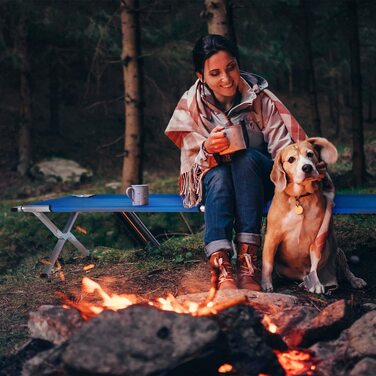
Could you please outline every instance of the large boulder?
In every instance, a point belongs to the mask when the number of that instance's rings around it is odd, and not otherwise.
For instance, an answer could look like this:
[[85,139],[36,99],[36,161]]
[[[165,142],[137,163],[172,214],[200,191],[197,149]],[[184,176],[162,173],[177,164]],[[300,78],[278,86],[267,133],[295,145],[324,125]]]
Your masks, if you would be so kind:
[[62,376],[78,375],[95,376],[134,376],[182,376],[195,374],[210,376],[218,375],[218,369],[226,363],[233,364],[237,375],[256,376],[260,374],[271,374],[275,376],[283,376],[284,372],[277,360],[276,356],[267,343],[270,338],[260,322],[260,317],[252,307],[244,305],[238,305],[225,310],[214,316],[208,317],[199,317],[160,310],[148,305],[138,304],[116,312],[107,311],[75,329],[71,337],[64,342],[50,350],[41,352],[23,365],[23,376],[57,375]]
[[78,183],[93,176],[93,173],[90,169],[84,168],[75,161],[61,158],[53,158],[41,161],[36,164],[32,167],[30,171],[33,176],[45,180],[46,182],[53,183],[61,182],[66,183]]
[[[332,341],[318,342],[310,348],[315,354],[319,361],[318,367],[321,375],[326,376],[336,375],[341,376],[350,375],[370,375],[372,369],[375,370],[375,363],[371,360],[376,358],[376,311],[372,311],[367,313],[360,318],[349,328],[343,331],[338,339]],[[359,369],[363,372],[358,373]]]
[[65,367],[79,374],[94,375],[150,375],[165,372],[185,363],[190,360],[213,351],[212,347],[218,339],[220,331],[218,325],[211,319],[204,317],[195,317],[163,311],[147,306],[135,305],[118,312],[107,311],[89,322],[73,335],[63,353],[62,357]]

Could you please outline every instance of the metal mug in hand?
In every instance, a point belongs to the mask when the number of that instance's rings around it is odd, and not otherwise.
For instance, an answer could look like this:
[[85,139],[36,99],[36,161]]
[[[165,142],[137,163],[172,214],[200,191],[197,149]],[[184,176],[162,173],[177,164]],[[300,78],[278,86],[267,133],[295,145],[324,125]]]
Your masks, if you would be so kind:
[[229,147],[221,152],[218,154],[223,155],[233,153],[240,150],[246,149],[246,145],[243,134],[242,126],[240,125],[232,125],[227,127],[222,131],[226,136],[229,142]]
[[131,199],[132,205],[137,206],[148,205],[149,201],[149,188],[147,184],[143,184],[141,185],[133,185],[130,187],[126,188],[126,193],[129,197]]

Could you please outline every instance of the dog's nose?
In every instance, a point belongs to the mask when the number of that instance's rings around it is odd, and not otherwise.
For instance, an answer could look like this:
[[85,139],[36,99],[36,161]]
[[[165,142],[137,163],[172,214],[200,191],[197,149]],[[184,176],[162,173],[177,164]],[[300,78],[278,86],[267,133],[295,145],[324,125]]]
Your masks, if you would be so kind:
[[312,165],[308,164],[306,164],[302,166],[302,168],[303,172],[308,173],[312,172],[313,168]]

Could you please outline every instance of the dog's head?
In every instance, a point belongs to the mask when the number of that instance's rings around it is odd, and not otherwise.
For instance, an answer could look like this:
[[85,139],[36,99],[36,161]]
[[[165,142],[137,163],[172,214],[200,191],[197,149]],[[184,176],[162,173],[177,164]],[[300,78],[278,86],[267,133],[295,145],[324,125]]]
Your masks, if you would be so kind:
[[284,191],[288,183],[292,182],[300,185],[305,179],[315,180],[321,178],[315,166],[321,161],[331,164],[337,161],[338,154],[334,145],[325,138],[313,137],[298,143],[290,145],[280,151],[275,159],[272,171],[270,176],[278,191]]

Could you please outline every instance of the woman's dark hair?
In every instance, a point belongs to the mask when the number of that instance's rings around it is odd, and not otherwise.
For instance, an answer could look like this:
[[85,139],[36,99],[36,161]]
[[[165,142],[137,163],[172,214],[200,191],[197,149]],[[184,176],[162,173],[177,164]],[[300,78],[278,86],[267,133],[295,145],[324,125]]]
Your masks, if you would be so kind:
[[196,43],[193,49],[192,53],[193,61],[195,72],[199,72],[203,75],[205,61],[213,55],[220,51],[225,51],[238,60],[238,55],[236,46],[229,40],[224,37],[220,35],[214,34],[210,34],[200,38]]

